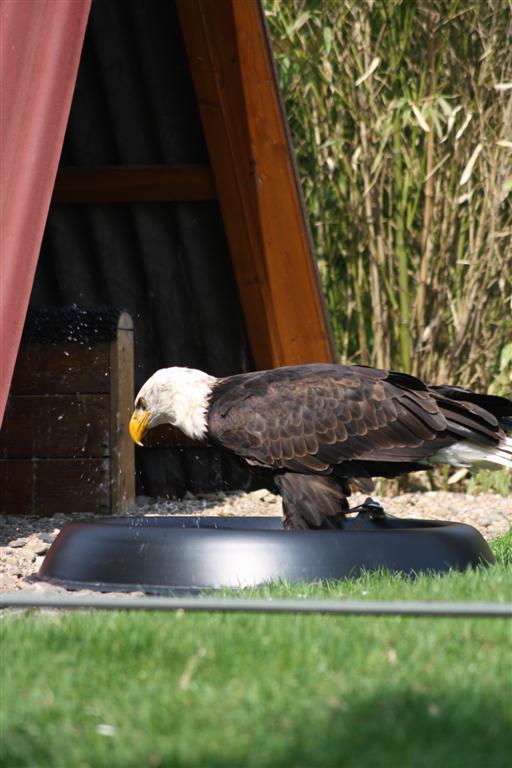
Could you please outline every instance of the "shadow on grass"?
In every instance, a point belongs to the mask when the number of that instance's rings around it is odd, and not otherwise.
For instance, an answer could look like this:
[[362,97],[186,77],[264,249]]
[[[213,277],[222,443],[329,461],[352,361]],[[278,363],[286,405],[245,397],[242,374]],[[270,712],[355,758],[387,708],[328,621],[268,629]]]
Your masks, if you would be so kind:
[[233,768],[242,764],[267,768],[280,768],[326,766],[341,766],[348,768],[373,768],[393,766],[460,768],[503,768],[510,765],[512,717],[496,713],[494,698],[487,694],[483,697],[475,696],[468,701],[467,694],[432,697],[426,692],[405,691],[384,693],[365,699],[358,697],[355,702],[326,701],[327,719],[319,726],[317,717],[301,717],[295,724],[292,712],[283,712],[282,721],[274,723],[268,733],[268,742],[256,742],[248,753],[235,758],[227,751],[221,756],[204,753],[196,760],[191,761],[162,756],[161,763],[153,763],[162,768],[198,768],[205,765],[215,768]]
[[[238,768],[243,765],[261,768],[314,768],[318,766],[342,766],[346,768],[385,768],[395,766],[426,768],[437,766],[444,768],[508,768],[511,748],[512,716],[503,709],[503,691],[476,693],[466,688],[440,696],[430,695],[428,691],[404,690],[378,694],[365,698],[355,694],[351,700],[326,700],[325,709],[308,712],[307,703],[299,702],[298,713],[284,711],[279,719],[266,723],[264,717],[250,724],[238,741],[220,727],[215,731],[215,713],[203,732],[199,731],[193,743],[185,743],[170,721],[165,733],[153,732],[135,747],[123,742],[122,734],[112,739],[76,734],[76,738],[82,741],[80,768],[140,768],[145,765],[154,768]],[[4,765],[13,768],[29,765],[62,768],[76,764],[77,748],[64,739],[56,743],[37,736],[32,723],[3,735]]]

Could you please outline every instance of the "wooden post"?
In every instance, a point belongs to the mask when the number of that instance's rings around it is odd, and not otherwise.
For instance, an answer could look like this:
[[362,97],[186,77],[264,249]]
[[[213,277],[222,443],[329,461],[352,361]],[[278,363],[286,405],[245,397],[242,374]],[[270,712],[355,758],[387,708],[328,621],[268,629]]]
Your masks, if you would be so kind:
[[111,459],[111,512],[120,514],[125,513],[133,507],[135,496],[135,471],[134,444],[129,433],[129,421],[134,402],[133,372],[134,368],[133,331],[133,322],[128,313],[124,312],[119,316],[117,338],[110,343],[110,355],[111,387],[110,391]]
[[177,7],[209,153],[214,180],[223,218],[254,359],[258,368],[309,362],[332,362],[335,355],[292,152],[281,102],[262,8],[259,0],[177,0]]

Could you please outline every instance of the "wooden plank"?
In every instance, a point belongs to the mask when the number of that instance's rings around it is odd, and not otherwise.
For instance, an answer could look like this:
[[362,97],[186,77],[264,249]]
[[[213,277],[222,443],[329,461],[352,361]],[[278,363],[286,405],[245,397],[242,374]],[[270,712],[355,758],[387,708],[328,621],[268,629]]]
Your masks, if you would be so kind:
[[113,514],[121,514],[130,510],[135,502],[135,457],[134,444],[129,432],[129,423],[134,401],[134,338],[133,323],[128,313],[121,313],[118,324],[117,338],[110,346],[111,391],[110,404],[111,481],[111,510]]
[[70,459],[32,460],[0,460],[0,486],[2,490],[0,497],[0,513],[7,514],[51,515],[62,513],[108,513],[110,508],[109,469],[109,459],[96,459],[74,460]]
[[263,254],[270,277],[270,286],[284,357],[280,364],[295,364],[309,362],[332,362],[337,359],[318,272],[314,250],[280,92],[262,5],[258,0],[240,3],[235,0],[229,0],[234,17],[251,148],[255,167],[249,178],[256,196],[263,242]]
[[258,368],[315,361],[335,360],[334,347],[323,300],[306,217],[283,112],[262,9],[259,0],[177,0],[177,7],[207,143],[217,192],[222,212],[254,359]]
[[100,457],[109,455],[110,412],[109,397],[104,394],[83,394],[59,395],[45,396],[23,396],[11,397],[8,403],[3,428],[0,434],[0,454],[1,458]]
[[[240,75],[233,18],[228,5],[222,0],[214,4],[219,14],[198,0],[177,0],[177,8],[211,162],[214,179],[228,240],[247,330],[256,367],[262,368],[271,367],[282,357],[265,264],[260,257],[262,250],[261,237],[254,210],[255,201],[246,180],[251,155]],[[217,42],[211,39],[215,30],[223,39],[221,53]]]
[[69,342],[47,343],[31,343],[25,342],[20,345],[10,392],[15,395],[48,394],[78,392],[85,393],[89,392],[106,393],[110,390],[109,352],[109,343],[81,344]]
[[57,175],[52,202],[64,204],[78,203],[170,202],[179,201],[198,201],[215,199],[216,195],[211,172],[209,166],[190,165],[188,166],[115,166],[93,167],[62,167]]
[[151,448],[199,448],[204,447],[204,443],[192,439],[188,437],[179,429],[169,424],[163,424],[147,431],[143,439],[144,447]]

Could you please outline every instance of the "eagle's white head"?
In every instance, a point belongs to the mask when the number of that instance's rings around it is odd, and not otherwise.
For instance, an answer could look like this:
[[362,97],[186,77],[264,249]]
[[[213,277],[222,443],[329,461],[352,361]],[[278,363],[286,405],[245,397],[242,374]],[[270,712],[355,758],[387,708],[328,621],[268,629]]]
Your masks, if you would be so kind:
[[137,444],[142,445],[142,439],[147,429],[166,423],[174,425],[192,439],[204,439],[207,431],[207,408],[212,389],[218,379],[199,370],[180,367],[171,367],[156,371],[145,383],[140,390],[135,400],[135,408],[130,421],[130,434]]

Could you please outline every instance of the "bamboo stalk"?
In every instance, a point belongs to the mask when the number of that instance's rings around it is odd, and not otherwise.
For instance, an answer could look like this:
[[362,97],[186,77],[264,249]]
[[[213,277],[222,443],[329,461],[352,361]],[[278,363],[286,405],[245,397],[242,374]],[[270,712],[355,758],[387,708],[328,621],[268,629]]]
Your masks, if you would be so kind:
[[[434,127],[431,122],[427,139],[426,178],[424,192],[424,200],[423,219],[421,235],[421,252],[416,299],[416,332],[419,346],[421,351],[421,344],[426,322],[425,312],[426,291],[432,252],[432,236],[433,199],[434,181],[433,175],[434,159]],[[434,38],[434,19],[433,4],[432,0],[430,1],[427,29],[428,41],[427,51],[428,73],[428,93],[431,98],[436,89],[436,76]],[[415,354],[414,370],[417,375],[421,364],[419,354]]]
[[[395,205],[394,217],[395,235],[395,252],[398,264],[399,303],[400,307],[399,330],[401,366],[405,372],[409,372],[411,368],[410,310],[410,294],[408,264],[407,253],[405,245],[404,216],[402,205]],[[397,194],[397,199],[401,199],[400,192],[402,181],[401,144],[400,129],[398,125],[394,133],[393,143],[395,180],[395,190]]]
[[[512,251],[505,233],[511,229],[512,215],[507,181],[512,175],[512,156],[506,144],[498,148],[495,141],[511,141],[512,103],[509,92],[494,86],[512,81],[511,57],[495,53],[509,50],[512,37],[512,17],[505,13],[501,0],[464,6],[460,0],[429,0],[429,5],[379,0],[367,4],[344,0],[315,4],[305,0],[264,0],[274,12],[269,20],[274,36],[274,48],[282,71],[287,109],[339,349],[342,357],[410,370],[436,380],[451,378],[463,383],[499,377],[499,352],[512,336],[512,313],[506,311],[512,290]],[[471,155],[480,143],[483,147],[464,186],[458,185]],[[296,29],[294,24],[306,11],[308,15]],[[411,114],[411,102],[421,115]]]

